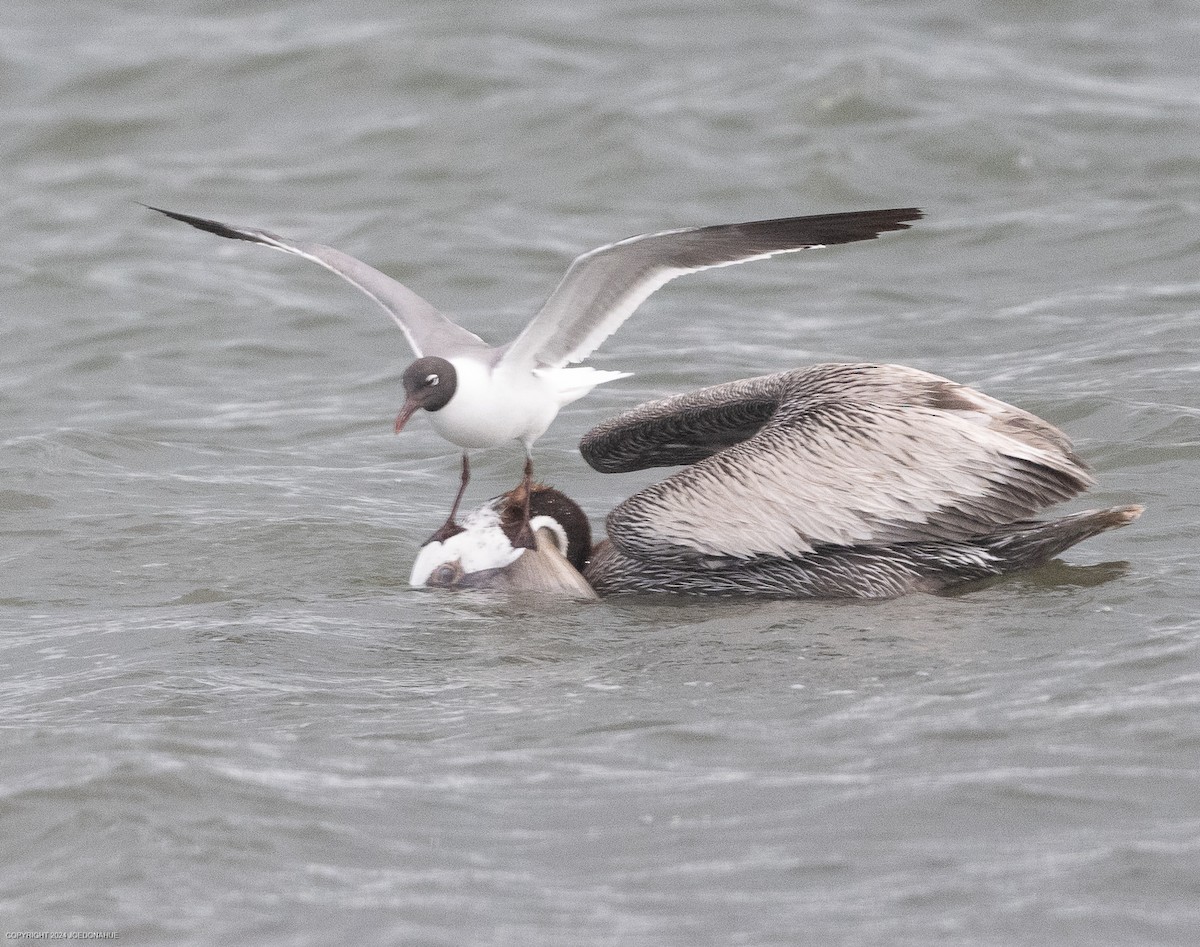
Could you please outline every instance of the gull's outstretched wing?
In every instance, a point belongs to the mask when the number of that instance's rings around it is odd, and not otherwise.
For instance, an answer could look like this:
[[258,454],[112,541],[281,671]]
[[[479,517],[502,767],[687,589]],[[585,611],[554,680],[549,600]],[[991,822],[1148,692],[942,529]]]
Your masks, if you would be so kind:
[[217,221],[143,205],[169,217],[218,236],[260,244],[304,258],[333,272],[369,296],[388,312],[400,328],[417,357],[427,354],[449,355],[460,351],[488,347],[479,337],[459,326],[418,295],[397,281],[368,265],[336,249],[319,244],[291,241],[265,230],[228,224]]
[[576,259],[538,314],[506,349],[503,359],[511,364],[555,368],[583,360],[626,321],[644,300],[672,279],[688,273],[770,257],[782,253],[871,239],[884,232],[906,229],[923,214],[916,207],[810,216],[683,229],[632,237],[585,253]]
[[599,471],[616,472],[672,464],[692,465],[624,500],[607,518],[609,538],[622,551],[638,557],[717,557],[794,556],[827,546],[880,546],[897,543],[962,540],[983,535],[1087,489],[1093,481],[1063,433],[1041,419],[967,387],[918,370],[892,365],[828,364],[721,385],[638,407],[591,430],[580,445],[585,459]]

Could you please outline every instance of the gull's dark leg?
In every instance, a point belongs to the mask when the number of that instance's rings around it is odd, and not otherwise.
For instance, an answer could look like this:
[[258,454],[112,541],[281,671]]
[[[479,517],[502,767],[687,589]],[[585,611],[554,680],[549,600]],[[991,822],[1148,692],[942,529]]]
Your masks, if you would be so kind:
[[465,493],[469,480],[469,464],[468,455],[465,451],[462,455],[462,462],[461,483],[446,521],[426,542],[442,542],[465,530],[456,523],[456,516],[459,505]]
[[447,522],[454,523],[457,511],[470,479],[470,474],[468,454],[464,452],[461,459],[461,477],[460,486],[452,505]]
[[532,459],[527,455],[522,483],[524,495],[521,525],[513,541],[514,547],[536,550],[536,540],[530,527],[531,509],[531,499],[533,483],[532,475],[533,471]]

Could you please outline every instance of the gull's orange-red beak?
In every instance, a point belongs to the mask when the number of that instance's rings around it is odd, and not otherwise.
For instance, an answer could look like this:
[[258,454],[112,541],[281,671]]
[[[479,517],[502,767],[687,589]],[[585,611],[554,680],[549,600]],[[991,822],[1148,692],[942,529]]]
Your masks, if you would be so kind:
[[420,409],[422,405],[416,399],[410,398],[404,404],[401,411],[396,418],[394,428],[395,433],[400,433],[408,421],[415,412]]

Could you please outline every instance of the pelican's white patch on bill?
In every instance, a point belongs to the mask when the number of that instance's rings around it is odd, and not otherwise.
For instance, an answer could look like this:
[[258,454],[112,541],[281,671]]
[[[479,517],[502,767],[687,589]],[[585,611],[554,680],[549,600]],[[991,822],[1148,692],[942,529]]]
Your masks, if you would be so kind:
[[556,520],[547,515],[533,516],[530,521],[530,529],[536,535],[538,531],[544,529],[550,531],[554,537],[560,553],[565,557],[568,552],[569,541],[565,528]]
[[480,571],[506,567],[515,561],[526,551],[522,548],[514,548],[508,537],[501,528],[499,515],[493,506],[486,505],[467,515],[462,521],[463,531],[442,542],[429,543],[419,550],[410,578],[410,586],[425,587],[434,570],[446,563],[458,563],[464,575]]

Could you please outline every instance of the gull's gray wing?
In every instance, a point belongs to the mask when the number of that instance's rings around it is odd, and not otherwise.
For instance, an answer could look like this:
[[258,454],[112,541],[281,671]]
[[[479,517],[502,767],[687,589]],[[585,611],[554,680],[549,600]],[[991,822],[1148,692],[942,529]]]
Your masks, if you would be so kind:
[[692,464],[622,502],[607,518],[609,539],[630,556],[659,557],[798,555],[822,546],[866,546],[935,540],[956,541],[982,535],[1086,490],[1093,481],[1063,433],[1041,419],[967,387],[915,369],[892,365],[828,364],[721,385],[642,406],[598,426],[585,436],[580,451],[596,470],[615,472],[672,464]]
[[482,339],[459,326],[422,298],[397,281],[368,265],[336,249],[319,244],[291,241],[265,230],[239,226],[144,205],[150,209],[209,233],[228,238],[260,244],[307,259],[333,272],[375,300],[397,323],[417,357],[428,354],[449,356],[459,351],[487,347]]
[[923,214],[918,208],[904,208],[811,216],[682,229],[632,237],[588,252],[577,258],[537,315],[505,350],[504,361],[519,365],[554,368],[585,359],[627,319],[646,298],[672,279],[688,273],[770,257],[777,254],[876,238],[882,232],[906,229]]

